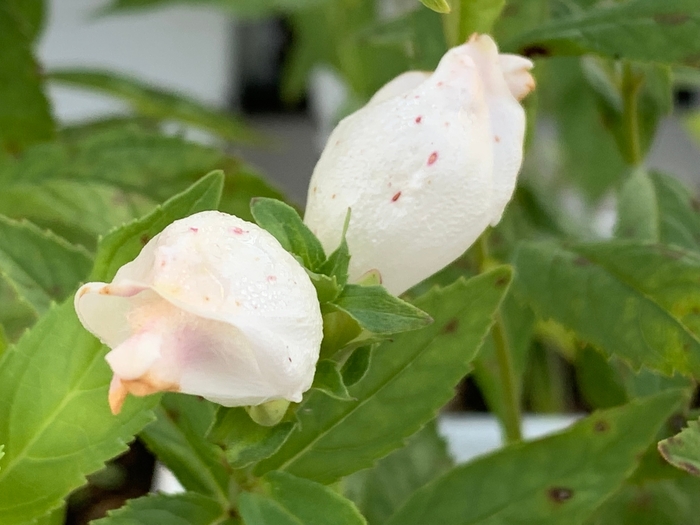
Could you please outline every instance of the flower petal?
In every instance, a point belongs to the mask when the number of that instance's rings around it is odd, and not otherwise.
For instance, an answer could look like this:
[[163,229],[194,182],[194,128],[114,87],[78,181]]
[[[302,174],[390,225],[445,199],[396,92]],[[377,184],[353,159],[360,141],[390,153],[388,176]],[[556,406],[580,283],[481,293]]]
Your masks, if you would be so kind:
[[[341,121],[333,132],[312,176],[304,221],[319,238],[326,250],[331,251],[339,244],[347,208],[352,210],[347,239],[352,257],[350,263],[350,278],[354,281],[369,270],[378,269],[389,292],[399,294],[450,263],[468,248],[488,224],[492,216],[493,168],[493,144],[484,88],[474,61],[461,48],[455,48],[444,56],[434,74],[413,89],[391,98],[382,97]],[[411,76],[408,83],[415,82],[419,76]],[[386,93],[395,93],[394,87],[388,87]]]

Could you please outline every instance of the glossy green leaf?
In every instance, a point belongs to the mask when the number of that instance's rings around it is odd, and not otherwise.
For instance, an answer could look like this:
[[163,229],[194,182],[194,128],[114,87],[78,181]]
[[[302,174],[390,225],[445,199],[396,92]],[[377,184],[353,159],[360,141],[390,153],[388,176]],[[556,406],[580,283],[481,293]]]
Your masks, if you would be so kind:
[[[153,418],[151,410],[158,401],[158,396],[127,399],[119,415],[113,416],[108,408],[107,393],[111,375],[108,365],[104,361],[105,347],[82,327],[73,309],[73,299],[53,307],[0,359],[0,440],[5,446],[5,455],[0,461],[0,523],[7,525],[19,524],[42,515],[61,504],[69,492],[85,483],[85,476],[102,468],[105,461],[124,451],[127,442]],[[100,244],[91,279],[109,281],[120,266],[134,258],[143,246],[142,237],[154,235],[171,222],[195,212],[215,207],[219,199],[222,180],[221,174],[211,174],[185,192],[168,201],[148,216],[111,233]]]
[[288,421],[282,422],[274,426],[263,426],[256,423],[252,420],[245,409],[241,407],[220,407],[217,412],[215,422],[208,434],[208,439],[215,443],[224,450],[227,459],[230,465],[235,468],[243,468],[258,462],[270,456],[280,448],[295,426],[295,422]]
[[400,446],[403,440],[415,432],[437,412],[454,394],[453,388],[470,369],[470,365],[492,323],[492,316],[509,284],[511,273],[508,267],[500,267],[467,281],[461,280],[446,288],[433,290],[416,301],[417,306],[430,314],[436,320],[433,324],[417,332],[401,334],[373,349],[371,365],[365,376],[348,390],[354,401],[339,401],[319,392],[311,392],[297,411],[300,424],[279,452],[258,465],[255,472],[262,473],[277,469],[321,482],[327,483],[371,465],[374,461]]
[[216,500],[194,493],[185,493],[174,495],[156,494],[130,500],[124,507],[109,512],[107,517],[91,522],[95,525],[234,525],[234,522],[228,521],[228,513]]
[[658,450],[669,463],[696,476],[700,476],[700,421],[689,421],[688,426],[676,435],[659,442],[658,446]]
[[251,202],[251,212],[257,224],[273,235],[286,250],[299,257],[308,269],[315,270],[325,261],[326,257],[320,242],[303,222],[297,211],[290,206],[277,200],[268,198],[254,198]]
[[209,496],[225,505],[228,500],[229,475],[224,465],[225,461],[221,449],[205,439],[205,434],[213,422],[216,409],[214,404],[198,397],[173,394],[165,394],[155,412],[157,420],[150,424],[141,432],[140,437],[163,464],[172,471],[185,489]]
[[605,352],[607,356],[616,355],[637,368],[644,366],[668,374],[675,370],[685,374],[700,375],[700,308],[700,256],[680,249],[631,241],[612,241],[604,243],[562,246],[551,243],[530,243],[522,245],[515,257],[517,276],[515,289],[527,299],[536,311],[546,318],[553,318]]
[[450,5],[447,0],[420,0],[423,5],[432,10],[439,13],[450,13],[451,10]]
[[44,92],[41,80],[39,67],[32,53],[32,43],[38,29],[38,20],[29,10],[36,4],[35,0],[26,0],[26,5],[16,1],[4,1],[0,6],[0,152],[18,153],[27,146],[33,143],[52,138],[54,134],[54,125],[48,101]]
[[626,182],[621,191],[619,198],[616,232],[618,236],[623,237],[655,241],[678,246],[700,252],[700,200],[676,178],[658,173],[638,172]]
[[411,494],[451,468],[454,464],[448,453],[445,441],[438,435],[435,421],[427,424],[424,428],[409,439],[405,447],[395,451],[379,461],[373,468],[355,473],[344,481],[346,492],[362,512],[370,525],[382,525],[404,503]]
[[503,49],[528,56],[576,55],[594,53],[617,59],[622,58],[697,66],[700,61],[700,43],[696,37],[700,28],[700,5],[694,0],[630,0],[625,2],[599,5],[583,13],[557,19],[518,36],[507,42]]
[[158,120],[173,120],[199,128],[231,142],[240,143],[257,143],[262,141],[262,137],[240,119],[231,114],[208,107],[196,101],[178,93],[152,87],[136,78],[105,71],[88,69],[54,70],[48,74],[48,79],[60,85],[92,90],[114,97],[126,103],[138,115]]
[[88,275],[92,266],[91,256],[84,250],[47,231],[43,231],[30,223],[13,221],[0,215],[0,275],[13,287],[19,299],[25,301],[38,313],[43,313],[48,309],[52,301],[60,301],[77,288],[78,284]]
[[390,334],[419,329],[430,324],[431,320],[430,316],[416,307],[392,295],[383,286],[363,286],[350,284],[345,286],[341,294],[332,303],[334,307],[346,313],[358,322],[363,329],[376,334]]
[[539,525],[581,524],[605,501],[635,468],[637,456],[645,450],[665,420],[679,406],[683,396],[676,390],[653,397],[638,400],[624,406],[596,413],[575,424],[564,432],[532,442],[514,445],[456,468],[414,493],[403,507],[387,521],[386,525],[423,525],[430,522],[445,525],[535,523]]
[[344,384],[343,377],[338,369],[338,365],[334,361],[323,359],[318,361],[312,387],[323,392],[332,397],[339,400],[351,400],[352,398],[349,394],[346,385]]
[[323,485],[282,472],[270,472],[262,479],[263,493],[243,493],[240,497],[240,512],[245,525],[363,525],[367,523],[355,506],[332,489]]
[[48,228],[69,240],[93,248],[97,237],[152,210],[156,204],[187,188],[193,182],[213,169],[224,168],[235,186],[241,163],[214,149],[185,141],[181,138],[162,135],[131,125],[114,127],[68,140],[38,145],[28,149],[18,158],[0,159],[0,213],[16,219],[25,218],[42,227]]

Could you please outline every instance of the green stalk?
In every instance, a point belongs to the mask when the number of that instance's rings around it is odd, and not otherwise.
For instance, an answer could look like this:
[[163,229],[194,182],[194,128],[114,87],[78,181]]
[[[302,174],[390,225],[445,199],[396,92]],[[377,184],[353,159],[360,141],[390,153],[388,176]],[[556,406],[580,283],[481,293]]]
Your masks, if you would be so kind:
[[[506,441],[509,444],[518,442],[522,440],[522,423],[521,406],[510,346],[505,330],[504,323],[500,311],[496,311],[492,333],[498,366],[499,382],[502,389],[504,404],[502,418]],[[479,267],[482,272],[487,269],[489,258],[487,238],[489,231],[483,233],[475,245],[475,252]]]
[[622,83],[623,109],[623,118],[627,147],[626,156],[628,161],[631,165],[636,167],[642,165],[643,159],[640,136],[639,117],[639,109],[638,107],[639,95],[643,82],[643,77],[634,74],[631,63],[627,61],[624,64]]

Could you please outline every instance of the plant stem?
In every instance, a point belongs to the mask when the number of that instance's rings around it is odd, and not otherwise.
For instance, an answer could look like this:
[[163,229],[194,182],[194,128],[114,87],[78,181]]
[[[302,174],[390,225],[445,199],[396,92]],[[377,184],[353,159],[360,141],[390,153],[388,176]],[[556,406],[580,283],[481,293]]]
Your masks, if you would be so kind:
[[641,165],[643,159],[640,136],[638,102],[639,94],[644,78],[634,74],[632,67],[630,62],[626,61],[623,66],[622,92],[623,98],[623,115],[626,139],[627,139],[627,150],[626,154],[628,162],[635,167]]
[[503,414],[503,424],[505,432],[506,441],[508,444],[518,442],[522,440],[521,426],[521,416],[520,403],[510,347],[504,330],[503,321],[499,311],[495,316],[495,321],[492,329],[492,333],[498,366],[504,401]]
[[[505,332],[504,323],[500,311],[497,311],[494,317],[494,323],[491,334],[493,338],[499,376],[503,397],[503,405],[502,422],[505,433],[506,443],[510,444],[522,441],[521,422],[521,405],[509,342]],[[475,248],[475,252],[479,266],[481,272],[487,269],[489,256],[488,243],[488,232],[484,232],[479,239]]]

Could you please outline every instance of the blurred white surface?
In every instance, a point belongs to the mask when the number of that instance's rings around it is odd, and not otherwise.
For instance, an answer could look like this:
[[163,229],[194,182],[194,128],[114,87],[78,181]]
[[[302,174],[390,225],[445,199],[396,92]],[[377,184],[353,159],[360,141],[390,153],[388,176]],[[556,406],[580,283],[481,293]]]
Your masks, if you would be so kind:
[[[225,107],[233,95],[234,84],[231,80],[236,77],[233,22],[221,12],[199,8],[176,7],[151,11],[137,11],[132,14],[101,16],[98,11],[109,2],[105,0],[52,0],[43,36],[38,49],[39,58],[45,69],[87,67],[109,70],[133,76],[157,86],[175,90],[217,107]],[[109,98],[71,89],[52,87],[50,93],[56,114],[62,121],[72,121],[123,112],[123,106]]]
[[[499,448],[502,443],[500,426],[494,417],[486,414],[480,415],[443,414],[438,420],[438,429],[441,435],[446,439],[450,453],[457,463],[463,463]],[[529,415],[524,417],[523,424],[523,433],[526,440],[538,438],[564,429],[582,416],[570,415]],[[153,491],[172,494],[184,491],[182,487],[172,473],[161,464],[157,464],[153,486]]]

